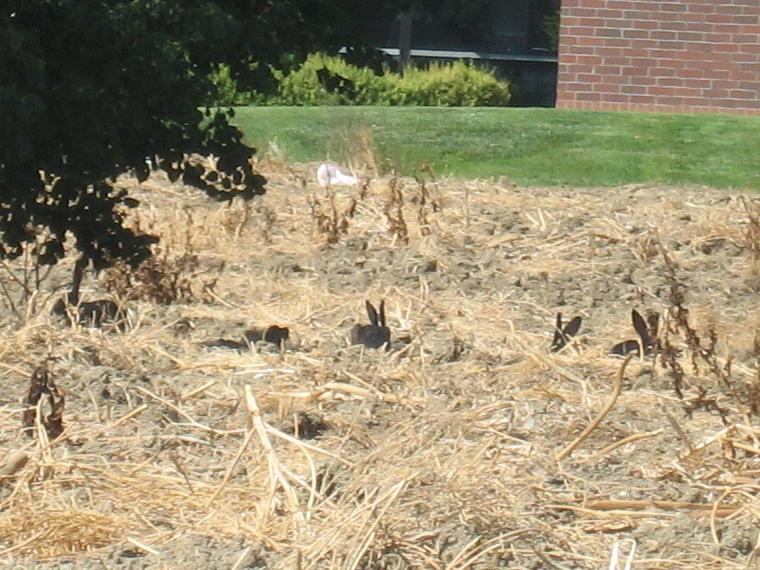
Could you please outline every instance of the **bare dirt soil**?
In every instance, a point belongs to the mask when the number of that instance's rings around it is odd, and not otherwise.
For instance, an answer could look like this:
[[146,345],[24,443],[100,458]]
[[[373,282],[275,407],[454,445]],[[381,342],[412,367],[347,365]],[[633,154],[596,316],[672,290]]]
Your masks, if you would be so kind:
[[[23,275],[23,259],[7,267],[0,361],[4,387],[0,418],[0,557],[6,568],[176,568],[381,569],[606,568],[617,547],[621,567],[634,544],[633,568],[760,568],[760,391],[758,364],[760,227],[755,196],[713,190],[632,186],[611,189],[519,188],[506,181],[447,181],[378,178],[362,188],[318,189],[312,165],[290,166],[261,164],[270,181],[267,194],[249,205],[216,203],[157,174],[144,184],[123,180],[143,202],[132,222],[163,237],[153,285],[126,283],[126,273],[87,274],[85,300],[118,293],[131,312],[128,332],[65,326],[48,314],[74,260],[57,267],[35,298],[29,315],[14,315],[9,303],[19,291],[10,275]],[[50,376],[65,395],[64,434],[53,442],[21,433],[30,373],[47,360]],[[634,357],[625,369],[619,397],[613,398],[622,359],[608,355],[613,343],[637,338],[630,321],[631,308],[661,313],[660,337],[670,357]],[[364,301],[385,299],[393,343],[389,352],[348,345],[350,327],[366,320]],[[240,338],[244,330],[274,324],[291,328],[285,350],[262,342],[240,351],[205,346],[211,340]],[[549,352],[556,312],[584,317],[580,335],[560,353]],[[161,305],[149,297],[160,285],[181,298]],[[609,414],[593,422],[610,402]]]

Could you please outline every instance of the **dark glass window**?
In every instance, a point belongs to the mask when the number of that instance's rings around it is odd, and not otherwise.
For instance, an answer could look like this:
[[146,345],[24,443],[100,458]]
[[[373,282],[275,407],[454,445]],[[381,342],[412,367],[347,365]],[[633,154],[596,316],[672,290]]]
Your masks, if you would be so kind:
[[[551,19],[559,10],[559,0],[418,0],[412,8],[413,29],[412,34],[412,49],[464,50],[510,54],[527,53],[534,49],[553,49],[554,41],[551,31]],[[388,10],[379,10],[372,17],[364,19],[366,30],[364,34],[369,44],[381,47],[396,47],[399,43],[399,26],[398,15]]]

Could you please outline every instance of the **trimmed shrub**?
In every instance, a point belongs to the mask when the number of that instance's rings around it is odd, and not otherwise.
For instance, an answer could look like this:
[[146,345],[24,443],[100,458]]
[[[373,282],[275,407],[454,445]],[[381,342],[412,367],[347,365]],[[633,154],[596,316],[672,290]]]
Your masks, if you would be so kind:
[[348,64],[340,58],[321,54],[311,54],[299,68],[287,75],[274,71],[275,76],[279,81],[279,95],[276,103],[286,105],[378,105],[389,104],[388,97],[392,90],[392,84],[387,75],[381,76],[375,75],[372,70]]
[[505,106],[509,104],[510,98],[509,84],[498,79],[492,73],[458,60],[452,64],[432,64],[424,69],[410,68],[397,83],[396,90],[398,100],[396,104],[407,105],[448,106]]
[[433,64],[426,68],[408,68],[403,77],[393,72],[378,76],[369,69],[356,67],[347,63],[340,58],[321,54],[312,54],[297,70],[287,74],[275,71],[275,75],[279,82],[279,94],[275,102],[284,105],[408,105],[431,106],[507,106],[510,99],[509,84],[496,78],[492,73],[464,62],[455,62],[451,64]]
[[236,81],[233,77],[229,66],[225,64],[219,64],[209,76],[215,91],[211,97],[209,104],[221,106],[232,106],[241,105],[260,104],[265,102],[265,97],[260,93],[256,91],[248,91],[240,90]]

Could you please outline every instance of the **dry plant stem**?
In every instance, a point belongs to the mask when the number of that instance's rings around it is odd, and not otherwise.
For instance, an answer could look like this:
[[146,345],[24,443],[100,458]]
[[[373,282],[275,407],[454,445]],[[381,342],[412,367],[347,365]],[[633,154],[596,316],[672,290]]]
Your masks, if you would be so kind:
[[284,467],[280,467],[287,477],[294,481],[310,492],[307,512],[305,516],[308,517],[315,501],[319,496],[316,490],[317,472],[316,466],[308,450],[314,451],[320,454],[326,455],[353,468],[353,464],[330,452],[325,451],[315,446],[307,444],[278,430],[267,424],[265,424],[266,431],[297,446],[304,455],[308,463],[311,476],[311,483],[307,483],[301,478]]
[[5,297],[8,304],[11,310],[20,322],[22,321],[22,317],[15,304],[12,298],[11,294],[5,285],[3,281],[0,280],[0,288],[4,297]]
[[[453,570],[457,568],[470,568],[475,567],[475,565],[479,560],[487,555],[494,550],[502,547],[507,537],[505,536],[500,536],[489,541],[491,544],[486,543],[481,549],[462,561],[459,567],[454,566],[453,562],[446,567]],[[466,546],[460,554],[467,550]],[[509,536],[514,533],[508,533]]]
[[464,208],[465,218],[465,229],[469,229],[470,225],[471,218],[470,213],[470,193],[469,189],[466,185],[464,190],[465,194]]
[[[337,382],[329,382],[310,391],[278,392],[267,392],[265,396],[277,399],[277,398],[289,400],[295,399],[313,401],[331,399],[335,398],[336,393],[347,394],[363,398],[371,398],[373,397],[388,403],[408,405],[424,405],[424,400],[420,398],[395,396],[394,394],[386,394],[376,390],[371,390],[345,383]],[[349,372],[348,376],[353,376]]]
[[180,369],[186,364],[176,357],[157,347],[154,346],[149,349],[157,354],[170,360],[176,364]]
[[335,392],[345,393],[360,396],[364,398],[374,397],[379,399],[388,403],[415,405],[422,405],[424,400],[417,398],[406,398],[392,394],[387,394],[375,389],[373,390],[366,389],[349,384],[338,382],[331,382],[319,387],[328,393]]
[[207,294],[215,301],[228,308],[232,309],[239,310],[239,307],[237,307],[222,299],[212,291],[208,291]]
[[[619,566],[620,546],[620,541],[616,541],[613,546],[610,558],[609,570],[617,570]],[[624,566],[623,570],[630,570],[636,553],[637,542],[632,539],[626,539],[624,541],[631,541],[631,547]]]
[[[599,510],[621,509],[655,507],[665,511],[682,510],[712,511],[714,507],[714,503],[700,503],[677,501],[647,500],[597,500],[584,503],[587,508]],[[722,509],[734,511],[739,507],[729,507],[731,506]]]
[[591,459],[597,459],[602,456],[607,454],[620,447],[636,441],[653,437],[661,434],[665,431],[661,428],[660,429],[648,432],[633,434],[618,441],[613,443],[594,454]]
[[177,406],[158,396],[152,392],[140,386],[136,386],[135,389],[154,400],[162,404],[172,410],[186,419],[192,427],[220,435],[227,435],[240,433],[244,430],[235,430],[229,431],[217,430],[208,426],[201,424],[197,422],[183,410]]
[[[733,439],[729,439],[728,436],[733,432],[737,430],[747,432],[744,428],[748,427],[741,424],[735,424],[728,426],[718,432],[707,437],[693,447],[689,453],[682,455],[681,459],[687,458],[695,452],[699,452],[711,445],[717,442],[722,442],[725,440],[731,441],[732,445],[736,445],[736,443]],[[753,435],[751,430],[747,435]]]
[[674,417],[667,410],[663,405],[662,407],[663,412],[671,426],[677,434],[687,449],[689,454],[694,453],[694,448],[692,444]]
[[140,549],[146,552],[155,556],[160,556],[160,552],[146,545],[135,539],[130,537],[131,538],[127,538],[127,542]]
[[[632,510],[624,508],[616,509],[596,509],[570,505],[548,504],[547,508],[551,509],[572,511],[576,513],[599,519],[617,519],[624,516],[626,519],[643,518],[652,518],[672,520],[685,514],[692,518],[702,518],[710,516],[712,505],[700,505],[708,507],[705,509],[685,509],[684,513],[672,512],[659,512],[651,510]],[[732,516],[740,510],[739,508],[724,508],[716,512],[715,516],[723,518]],[[646,501],[641,501],[641,506],[645,508],[654,506]],[[658,500],[653,502],[661,503]],[[674,511],[677,509],[669,509]]]
[[[742,492],[741,488],[733,487],[727,487],[713,504],[710,515],[710,529],[713,540],[716,545],[720,547],[720,542],[716,525],[716,518],[720,517],[720,513],[732,507],[720,507],[721,502],[729,495],[735,493],[746,497],[746,493]],[[746,509],[748,507],[744,506],[745,507],[736,507],[735,512],[728,516],[733,516],[735,513]],[[755,500],[755,495],[750,495],[746,498],[751,502]]]
[[[406,485],[406,479],[394,485],[383,493],[379,498],[368,497],[334,528],[332,533],[323,535],[313,547],[309,555],[310,560],[317,561],[321,560],[325,553],[332,549],[341,541],[345,541],[347,536],[362,537],[362,552],[366,552],[368,532],[364,532],[364,527],[372,517],[378,507],[392,495],[394,500],[400,490],[399,485]],[[307,568],[322,568],[317,566],[318,562],[311,562]],[[352,564],[356,564],[356,560],[360,560],[362,556],[357,556]],[[390,505],[390,502],[381,511],[385,512]],[[374,496],[375,491],[371,492]]]
[[324,450],[318,447],[299,440],[267,424],[266,427],[267,432],[277,437],[294,444],[299,447],[304,454],[308,457],[306,450],[314,451],[315,453],[330,457],[351,468],[355,467],[353,463],[332,452]]
[[570,568],[566,566],[560,564],[550,559],[541,549],[534,547],[533,551],[538,558],[549,568],[556,570],[570,570]]
[[278,484],[282,489],[285,495],[287,503],[291,513],[297,522],[303,521],[303,515],[300,511],[297,495],[282,473],[277,456],[267,434],[267,430],[252,388],[250,385],[245,385],[245,392],[246,404],[250,414],[254,429],[264,450],[267,457],[269,470],[272,496],[270,497],[269,512],[272,515],[274,507],[274,497]]
[[186,483],[189,491],[191,495],[195,494],[195,490],[185,468],[184,467],[181,460],[175,452],[169,452],[169,458],[172,462],[177,470],[182,476]]
[[3,362],[0,362],[0,368],[4,369],[24,377],[28,376],[29,372],[20,368],[13,366],[7,364]]
[[230,478],[252,438],[253,434],[253,430],[249,430],[246,435],[232,462],[228,468],[220,485],[207,502],[207,509],[215,501],[222,492],[228,483]]
[[238,570],[243,567],[243,564],[245,564],[250,553],[253,547],[249,546],[244,549],[233,565],[231,570]]
[[613,389],[613,393],[609,401],[587,428],[569,445],[556,456],[557,461],[561,461],[571,454],[590,434],[602,421],[613,407],[621,391],[623,378],[626,367],[634,355],[631,352],[622,363],[615,379],[615,383]]
[[596,500],[585,502],[582,508],[571,505],[547,505],[548,508],[560,510],[571,510],[597,516],[602,516],[606,513],[611,515],[618,514],[629,516],[660,516],[660,513],[644,510],[654,508],[664,511],[684,511],[702,515],[713,514],[718,517],[728,517],[740,511],[742,507],[728,506],[717,508],[715,503],[696,503],[676,501],[648,500]]
[[372,523],[365,533],[360,547],[355,554],[353,562],[350,566],[350,570],[356,570],[359,566],[361,560],[374,537],[374,533],[376,528],[389,508],[395,501],[399,495],[406,486],[407,480],[402,480],[391,488],[386,494],[378,499],[372,507],[371,511],[374,511],[375,507],[385,501],[385,503],[375,517]]
[[37,403],[36,408],[35,426],[37,438],[37,450],[47,463],[52,463],[53,459],[50,450],[50,442],[44,420],[45,417],[43,409],[44,399],[41,398]]
[[204,392],[213,386],[217,383],[216,378],[199,387],[187,393],[182,395],[179,399],[181,401],[185,401],[190,399]]
[[45,529],[33,535],[26,540],[10,547],[0,552],[0,556],[4,556],[11,553],[15,551],[23,548],[27,545],[32,543],[41,538],[53,532],[53,529]]
[[739,449],[746,451],[755,455],[760,455],[760,449],[743,443],[731,440],[731,445]]
[[[458,551],[451,561],[446,567],[447,570],[458,568],[457,564],[460,564],[460,562],[468,553],[472,549],[480,542],[480,537],[475,537],[461,549]],[[468,566],[462,563],[460,567],[466,568]]]
[[117,427],[122,424],[137,416],[143,412],[148,408],[148,404],[143,404],[129,412],[110,425],[109,424],[108,429],[112,429]]
[[710,513],[710,530],[711,536],[715,545],[720,546],[720,540],[718,536],[716,523],[718,507],[724,498],[730,493],[731,489],[729,488],[724,491],[721,495],[714,503]]

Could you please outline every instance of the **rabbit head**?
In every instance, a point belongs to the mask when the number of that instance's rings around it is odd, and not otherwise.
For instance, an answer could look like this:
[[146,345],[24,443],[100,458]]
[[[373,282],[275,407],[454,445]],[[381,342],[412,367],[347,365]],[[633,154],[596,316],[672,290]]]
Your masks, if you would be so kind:
[[270,343],[280,346],[289,339],[289,327],[282,327],[275,325],[271,325],[263,332],[263,340]]
[[654,353],[658,346],[657,338],[652,336],[651,332],[656,333],[659,322],[659,315],[652,313],[649,317],[649,326],[647,322],[636,309],[632,309],[631,316],[633,325],[639,337],[639,340],[627,340],[612,346],[611,353],[620,356],[625,356],[632,352],[640,356],[641,346],[646,356]]
[[351,343],[354,345],[363,345],[368,348],[376,349],[385,345],[386,350],[390,350],[390,329],[386,326],[385,311],[385,303],[383,299],[379,306],[379,311],[368,301],[365,302],[370,324],[366,325],[356,324],[351,330]]

